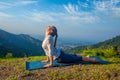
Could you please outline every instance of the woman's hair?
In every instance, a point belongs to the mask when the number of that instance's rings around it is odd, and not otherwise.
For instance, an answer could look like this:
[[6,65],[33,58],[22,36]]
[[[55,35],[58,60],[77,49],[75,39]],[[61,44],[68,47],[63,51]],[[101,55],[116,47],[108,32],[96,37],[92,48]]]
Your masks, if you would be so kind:
[[46,29],[46,35],[54,35],[52,36],[56,35],[57,37],[57,30],[55,26],[48,26]]
[[46,36],[49,35],[55,36],[54,47],[56,47],[57,38],[58,36],[57,32],[57,28],[54,26],[48,26],[46,29]]

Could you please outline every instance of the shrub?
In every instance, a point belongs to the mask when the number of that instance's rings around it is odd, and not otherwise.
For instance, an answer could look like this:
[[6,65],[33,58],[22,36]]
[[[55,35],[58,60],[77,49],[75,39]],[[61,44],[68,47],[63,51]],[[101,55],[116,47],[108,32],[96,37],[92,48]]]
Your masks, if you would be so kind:
[[11,53],[7,53],[6,56],[6,58],[12,58],[13,56],[13,54]]
[[109,58],[114,57],[119,57],[113,47],[110,47],[105,50],[104,51],[105,57]]
[[109,58],[115,57],[119,58],[117,57],[120,57],[120,54],[119,56],[113,46],[110,47],[106,49],[102,49],[98,48],[89,50],[84,50],[83,53],[84,56],[90,55],[88,56],[97,56]]
[[83,55],[88,56],[86,55],[93,56],[104,56],[104,54],[102,50],[98,49],[92,49],[90,50],[85,50],[83,51]]

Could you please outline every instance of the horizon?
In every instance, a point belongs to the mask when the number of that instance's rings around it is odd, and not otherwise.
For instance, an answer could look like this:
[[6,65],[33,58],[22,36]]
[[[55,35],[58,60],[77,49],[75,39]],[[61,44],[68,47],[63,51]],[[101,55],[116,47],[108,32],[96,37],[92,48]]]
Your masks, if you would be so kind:
[[16,34],[24,34],[33,35],[44,36],[46,26],[51,25],[53,25],[57,27],[59,36],[61,38],[73,39],[73,41],[76,40],[81,41],[79,40],[88,41],[95,41],[97,42],[106,40],[114,37],[120,35],[120,1],[118,0],[93,0],[94,1],[88,0],[63,0],[65,1],[59,0],[51,0],[53,1],[47,0],[15,0],[17,1],[11,0],[6,0],[8,1],[1,0],[0,3],[0,29],[2,29],[8,32]]
[[[115,36],[114,36],[108,39],[103,40],[99,41],[94,41],[82,40],[78,40],[70,38],[60,37],[58,37],[58,39],[57,44],[61,45],[61,43],[67,44],[80,46],[85,45],[91,45],[95,44],[106,41],[107,40],[117,37],[117,36],[120,36],[120,35],[119,35]],[[24,34],[22,35],[27,35],[31,37],[39,40],[42,41],[44,40],[44,36],[36,35],[25,34],[21,33],[22,34],[16,34],[2,29],[0,29],[0,30],[4,31],[9,34],[14,35],[18,35],[16,36],[20,35]]]

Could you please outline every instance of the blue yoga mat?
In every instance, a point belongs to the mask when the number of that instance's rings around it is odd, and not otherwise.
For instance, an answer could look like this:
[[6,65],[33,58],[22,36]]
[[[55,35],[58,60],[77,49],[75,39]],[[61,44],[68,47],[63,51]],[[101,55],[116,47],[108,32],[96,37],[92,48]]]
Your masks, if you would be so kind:
[[[26,70],[32,70],[46,68],[44,66],[50,62],[44,63],[39,60],[38,61],[26,62]],[[58,63],[58,61],[56,59],[53,63],[53,67],[58,66],[66,66],[76,64],[93,64],[93,62],[83,62],[83,61],[72,63]],[[102,58],[100,58],[96,56],[91,56],[91,58],[95,58],[100,62],[97,64],[108,64],[110,62],[100,59]]]
[[[40,60],[38,61],[26,62],[26,70],[32,70],[46,68],[44,66],[47,64],[49,64],[49,62],[41,62]],[[58,66],[67,66],[71,64],[68,64],[58,63],[56,60],[53,62],[53,67]]]
[[98,60],[100,64],[107,64],[111,62],[103,60],[99,57],[97,56],[96,56],[92,56],[89,58],[94,58]]

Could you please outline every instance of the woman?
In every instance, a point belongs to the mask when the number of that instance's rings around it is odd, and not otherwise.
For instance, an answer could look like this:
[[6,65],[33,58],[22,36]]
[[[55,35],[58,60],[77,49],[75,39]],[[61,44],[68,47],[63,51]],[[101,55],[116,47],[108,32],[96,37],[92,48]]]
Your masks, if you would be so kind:
[[64,52],[60,50],[55,48],[56,46],[57,36],[58,38],[57,30],[55,26],[48,26],[46,29],[45,39],[44,40],[42,44],[42,46],[44,50],[47,57],[47,59],[41,62],[46,62],[50,61],[50,63],[46,65],[45,66],[45,67],[49,67],[53,65],[53,60],[58,60],[62,63],[72,63],[78,61],[82,61],[95,62],[99,62],[97,60],[92,58],[82,56],[78,55],[80,56],[74,54],[70,54],[64,53]]

